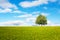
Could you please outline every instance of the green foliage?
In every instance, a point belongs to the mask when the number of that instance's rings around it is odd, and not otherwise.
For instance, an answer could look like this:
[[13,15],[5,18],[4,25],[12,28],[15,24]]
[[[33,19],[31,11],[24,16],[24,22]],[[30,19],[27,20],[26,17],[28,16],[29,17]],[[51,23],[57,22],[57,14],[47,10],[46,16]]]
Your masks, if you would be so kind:
[[60,27],[55,26],[57,27],[21,27],[15,26],[17,27],[0,27],[0,40],[60,40]]
[[47,18],[43,15],[39,15],[36,20],[36,24],[42,25],[46,25],[47,23]]

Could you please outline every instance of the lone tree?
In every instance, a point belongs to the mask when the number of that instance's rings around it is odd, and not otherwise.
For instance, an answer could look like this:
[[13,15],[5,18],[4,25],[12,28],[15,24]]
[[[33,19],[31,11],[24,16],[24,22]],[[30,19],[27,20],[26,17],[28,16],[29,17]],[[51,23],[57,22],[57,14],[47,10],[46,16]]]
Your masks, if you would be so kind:
[[47,20],[46,16],[42,15],[39,15],[36,20],[36,24],[42,25],[46,25],[47,24]]

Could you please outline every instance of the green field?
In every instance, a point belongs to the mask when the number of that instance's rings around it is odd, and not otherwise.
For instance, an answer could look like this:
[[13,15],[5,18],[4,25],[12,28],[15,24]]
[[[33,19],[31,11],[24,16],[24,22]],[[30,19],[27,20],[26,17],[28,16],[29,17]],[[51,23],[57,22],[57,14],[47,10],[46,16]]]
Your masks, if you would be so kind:
[[57,26],[53,27],[36,27],[38,26],[32,27],[19,27],[15,26],[17,27],[0,27],[0,40],[60,40],[60,27]]

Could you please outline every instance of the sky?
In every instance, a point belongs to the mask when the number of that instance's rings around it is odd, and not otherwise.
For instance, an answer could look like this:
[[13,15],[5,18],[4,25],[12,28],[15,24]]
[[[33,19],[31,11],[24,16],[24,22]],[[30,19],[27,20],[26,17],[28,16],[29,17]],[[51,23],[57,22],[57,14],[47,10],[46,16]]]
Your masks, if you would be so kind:
[[60,25],[60,0],[0,0],[0,26],[5,25],[3,26],[7,25],[5,26],[11,25],[9,26],[14,25],[25,26],[29,25],[27,26],[32,25],[37,25],[35,23],[37,16],[41,14],[46,16],[47,18],[47,22],[48,24],[46,25]]

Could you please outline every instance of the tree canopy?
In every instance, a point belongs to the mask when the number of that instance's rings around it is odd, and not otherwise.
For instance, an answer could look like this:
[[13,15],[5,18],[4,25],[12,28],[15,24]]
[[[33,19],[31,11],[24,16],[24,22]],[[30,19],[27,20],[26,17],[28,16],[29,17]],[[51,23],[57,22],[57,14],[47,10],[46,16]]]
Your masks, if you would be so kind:
[[36,24],[42,25],[46,25],[47,24],[47,20],[46,16],[42,15],[39,15],[36,19]]

